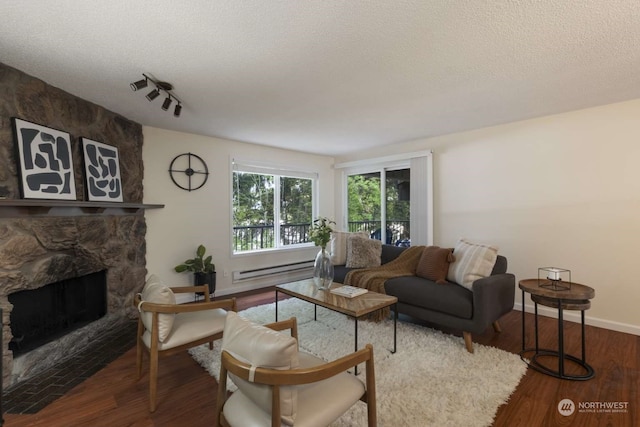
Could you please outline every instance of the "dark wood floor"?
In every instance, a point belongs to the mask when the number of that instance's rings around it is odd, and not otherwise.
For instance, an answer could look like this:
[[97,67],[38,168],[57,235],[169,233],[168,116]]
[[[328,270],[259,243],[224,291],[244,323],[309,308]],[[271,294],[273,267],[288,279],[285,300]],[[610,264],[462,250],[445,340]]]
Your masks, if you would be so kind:
[[[122,356],[62,397],[34,415],[4,414],[5,426],[93,426],[136,426],[215,426],[215,396],[217,384],[186,352],[163,359],[160,366],[158,408],[152,415],[148,410],[148,375],[138,381],[135,369],[135,349],[131,349]],[[640,337],[593,327],[587,327],[587,360],[595,369],[596,377],[587,381],[574,381],[560,380],[529,369],[507,404],[499,407],[494,426],[616,426],[640,426]],[[514,311],[501,318],[503,333],[497,334],[490,330],[474,338],[474,342],[497,347],[517,354],[521,348],[521,312]],[[556,407],[562,399],[570,399],[577,405],[582,402],[595,405],[621,401],[627,413],[601,412],[579,412],[567,417],[560,415]],[[556,319],[542,318],[540,322],[541,346],[553,347],[557,339],[557,323]],[[274,301],[274,291],[241,295],[238,299],[238,310]],[[580,355],[580,329],[578,324],[565,322],[566,348],[570,354]],[[528,323],[532,325],[532,315],[526,314]]]

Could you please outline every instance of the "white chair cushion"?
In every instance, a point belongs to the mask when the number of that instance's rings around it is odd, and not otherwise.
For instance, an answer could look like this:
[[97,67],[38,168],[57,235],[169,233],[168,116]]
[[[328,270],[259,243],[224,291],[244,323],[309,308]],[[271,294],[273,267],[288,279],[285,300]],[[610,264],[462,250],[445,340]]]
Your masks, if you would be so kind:
[[[341,416],[360,399],[365,392],[365,385],[356,377],[345,372],[328,379],[315,383],[297,386],[298,396],[298,407],[293,426],[298,427],[324,427],[330,424]],[[270,410],[266,411],[255,403],[240,391],[236,391],[227,401],[223,409],[224,415],[228,422],[233,426],[241,426],[246,427],[271,425]],[[299,352],[300,367],[305,368],[320,365],[327,362],[307,353]]]
[[[157,276],[151,275],[147,281],[142,291],[141,296],[142,302],[148,302],[160,304],[176,304],[175,297],[171,289],[165,286]],[[159,341],[164,342],[172,331],[175,314],[165,313],[158,314],[158,323]],[[141,310],[140,315],[146,330],[151,331],[153,327],[153,313]]]
[[[299,367],[297,341],[289,335],[254,323],[237,315],[233,312],[228,312],[223,334],[222,348],[239,360],[254,366],[275,369],[292,369]],[[272,395],[270,387],[241,380],[234,375],[230,374],[231,378],[240,392],[244,394],[265,412],[270,413],[271,407]],[[282,421],[287,424],[292,425],[297,413],[297,390],[293,387],[280,387],[280,404]]]
[[[176,347],[220,332],[224,330],[227,313],[224,309],[211,309],[201,311],[178,313],[175,317],[172,332],[164,342],[159,343],[158,349],[161,351]],[[147,329],[143,336],[143,340],[146,346],[150,348],[151,338],[151,334]]]

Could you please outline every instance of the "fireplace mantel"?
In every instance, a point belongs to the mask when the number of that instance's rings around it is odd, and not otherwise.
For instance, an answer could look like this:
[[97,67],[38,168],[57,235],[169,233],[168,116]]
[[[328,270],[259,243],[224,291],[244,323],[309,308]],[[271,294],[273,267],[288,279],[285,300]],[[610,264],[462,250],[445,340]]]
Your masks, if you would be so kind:
[[140,215],[147,209],[159,209],[165,206],[161,204],[127,203],[60,200],[16,199],[0,200],[0,218],[5,218],[31,216],[58,216],[109,215]]

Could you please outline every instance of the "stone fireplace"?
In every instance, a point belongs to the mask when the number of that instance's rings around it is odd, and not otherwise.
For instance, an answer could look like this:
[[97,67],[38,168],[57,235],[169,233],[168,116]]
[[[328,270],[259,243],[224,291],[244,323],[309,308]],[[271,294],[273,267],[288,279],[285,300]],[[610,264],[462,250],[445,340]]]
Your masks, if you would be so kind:
[[8,295],[9,302],[12,306],[10,317],[10,325],[13,338],[9,344],[9,349],[13,352],[14,358],[35,349],[103,317],[106,313],[106,269],[97,272],[72,278],[61,280],[33,290],[25,290],[12,293]]
[[106,289],[107,315],[94,325],[83,328],[87,334],[99,333],[101,328],[109,328],[109,322],[116,322],[123,318],[135,316],[132,304],[133,295],[141,288],[146,274],[145,263],[145,235],[146,227],[143,215],[85,216],[0,218],[0,301],[4,311],[4,375],[10,375],[11,380],[5,380],[5,384],[12,384],[51,366],[77,347],[86,344],[86,337],[66,344],[64,340],[51,343],[21,356],[19,365],[13,366],[13,353],[8,347],[13,338],[10,322],[12,306],[8,300],[14,292],[37,289],[53,283],[106,270]]
[[[17,70],[0,63],[0,192],[0,305],[2,309],[3,337],[2,350],[4,387],[9,386],[50,366],[84,345],[111,325],[137,317],[132,296],[142,288],[146,276],[145,245],[146,227],[144,209],[161,205],[143,205],[142,126],[96,105],[78,98]],[[10,302],[13,293],[38,289],[52,283],[95,273],[105,270],[106,292],[106,315],[75,331],[15,358],[9,344],[18,338],[12,336],[10,320],[13,306]],[[12,116],[70,133],[75,180],[76,201],[21,200],[19,183],[20,177],[16,162],[15,145],[11,124]],[[80,136],[118,147],[124,203],[99,203],[85,201],[85,186]]]

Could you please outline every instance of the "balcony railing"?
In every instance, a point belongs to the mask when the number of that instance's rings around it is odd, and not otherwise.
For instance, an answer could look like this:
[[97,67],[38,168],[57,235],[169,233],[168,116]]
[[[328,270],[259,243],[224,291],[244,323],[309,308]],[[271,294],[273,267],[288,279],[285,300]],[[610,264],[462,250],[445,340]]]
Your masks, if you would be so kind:
[[[391,220],[386,222],[386,244],[398,244],[409,240],[410,236],[410,220]],[[348,223],[348,230],[351,232],[366,232],[370,237],[381,240],[381,221],[356,221]]]
[[[251,226],[234,227],[234,251],[239,252],[272,248],[275,248],[275,234],[273,225],[257,225]],[[308,242],[308,232],[311,224],[284,224],[280,226],[281,247],[282,246],[304,243]],[[408,245],[410,235],[409,220],[403,221],[393,220],[386,223],[387,230],[386,243],[400,245]],[[351,232],[365,232],[370,236],[379,240],[381,239],[381,221],[357,221],[348,223],[348,230]]]

